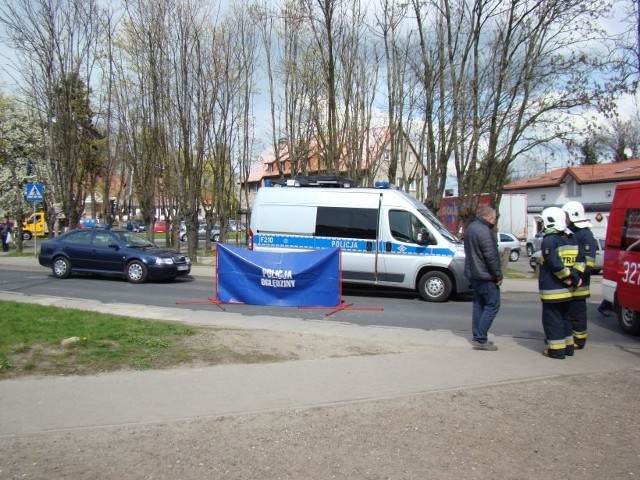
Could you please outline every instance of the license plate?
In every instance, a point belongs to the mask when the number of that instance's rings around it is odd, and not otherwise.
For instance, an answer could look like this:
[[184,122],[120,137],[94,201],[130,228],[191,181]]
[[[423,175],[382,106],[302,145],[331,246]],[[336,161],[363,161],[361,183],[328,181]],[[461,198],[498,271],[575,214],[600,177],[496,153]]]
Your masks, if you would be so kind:
[[188,265],[178,265],[177,268],[178,271],[181,271],[188,270]]

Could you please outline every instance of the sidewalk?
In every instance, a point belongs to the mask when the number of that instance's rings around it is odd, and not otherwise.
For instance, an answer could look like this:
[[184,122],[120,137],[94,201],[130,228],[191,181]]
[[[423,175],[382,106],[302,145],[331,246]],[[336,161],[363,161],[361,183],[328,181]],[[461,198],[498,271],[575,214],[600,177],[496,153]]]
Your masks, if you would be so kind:
[[[407,353],[302,360],[268,364],[232,365],[152,371],[131,371],[85,376],[19,378],[0,381],[0,478],[147,479],[177,479],[372,478],[459,480],[493,478],[538,478],[564,471],[566,478],[586,479],[615,478],[640,474],[636,453],[620,446],[637,444],[636,419],[640,357],[635,349],[593,344],[563,362],[540,356],[540,341],[496,336],[499,352],[474,351],[463,334],[445,331],[357,326],[340,322],[231,314],[214,309],[204,312],[181,308],[145,308],[56,297],[34,297],[2,292],[0,299],[85,309],[155,319],[168,319],[194,324],[365,339],[384,344],[411,344],[417,348]],[[536,280],[506,280],[503,291],[537,292]],[[0,258],[0,266],[22,264],[38,270],[37,259]],[[195,266],[193,276],[213,276],[213,267]]]
[[[0,436],[92,427],[170,421],[252,412],[308,407],[365,400],[393,398],[416,394],[594,372],[606,372],[640,367],[640,358],[613,346],[589,346],[588,355],[578,354],[568,361],[552,361],[541,356],[539,341],[501,337],[497,339],[500,349],[496,354],[472,350],[467,338],[449,331],[429,331],[397,328],[363,327],[331,321],[314,321],[266,316],[243,316],[217,311],[198,312],[182,308],[148,308],[136,311],[133,305],[111,304],[56,297],[29,297],[12,293],[1,293],[0,299],[69,307],[126,315],[135,310],[137,317],[181,321],[189,324],[340,336],[384,343],[408,343],[420,346],[418,350],[409,353],[341,358],[254,365],[225,365],[203,368],[113,373],[87,377],[22,378],[0,382]],[[504,291],[538,291],[535,280],[506,280]],[[1,258],[1,264],[33,264],[33,258]],[[193,275],[213,275],[213,268],[196,266]]]
[[[224,365],[202,368],[113,373],[87,377],[24,378],[0,381],[0,436],[92,427],[170,421],[325,405],[366,400],[395,398],[416,394],[577,374],[640,368],[640,358],[614,346],[590,346],[588,353],[566,361],[552,361],[540,355],[539,341],[499,337],[500,350],[496,353],[471,350],[468,339],[449,331],[429,331],[400,328],[364,327],[332,321],[314,321],[266,316],[243,317],[215,310],[195,312],[184,308],[150,308],[135,312],[137,317],[172,320],[203,325],[337,336],[364,339],[382,343],[411,343],[421,348],[410,353],[352,357],[255,365]],[[133,305],[111,304],[56,297],[31,297],[5,292],[0,295],[0,299],[69,307],[126,315],[135,310]],[[529,291],[536,286],[534,280],[505,282],[505,288]],[[210,275],[211,267],[195,267],[194,275]]]

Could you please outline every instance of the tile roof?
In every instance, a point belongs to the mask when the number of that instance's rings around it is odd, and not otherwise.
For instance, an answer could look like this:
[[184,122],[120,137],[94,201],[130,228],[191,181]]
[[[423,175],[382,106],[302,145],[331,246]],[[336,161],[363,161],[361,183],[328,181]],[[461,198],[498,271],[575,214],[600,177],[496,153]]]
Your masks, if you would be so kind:
[[[365,142],[361,168],[366,169],[381,156],[390,139],[390,133],[388,128],[372,128],[367,130],[364,138]],[[272,147],[267,147],[258,161],[252,164],[247,181],[248,183],[257,182],[267,178],[278,178],[279,176],[275,155]],[[318,140],[312,139],[309,145],[309,154],[306,167],[308,173],[319,173],[320,169],[318,151]],[[283,172],[287,177],[300,172],[291,172],[292,167],[286,144],[283,144],[283,148],[281,152],[281,161],[283,168]],[[340,171],[347,171],[346,166]]]
[[503,187],[503,191],[519,190],[560,185],[565,182],[571,177],[579,184],[620,182],[623,181],[640,180],[640,159],[632,159],[622,162],[597,164],[593,165],[566,167],[550,171],[543,174],[509,183]]

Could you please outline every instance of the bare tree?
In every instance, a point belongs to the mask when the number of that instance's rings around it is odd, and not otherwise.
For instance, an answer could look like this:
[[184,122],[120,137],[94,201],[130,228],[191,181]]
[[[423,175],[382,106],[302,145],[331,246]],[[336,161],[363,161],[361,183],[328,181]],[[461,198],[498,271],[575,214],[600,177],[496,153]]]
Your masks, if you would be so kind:
[[457,9],[452,9],[447,0],[442,0],[446,32],[456,31],[460,37],[447,36],[447,49],[451,52],[453,48],[452,39],[464,47],[454,56],[449,55],[448,62],[457,66],[457,77],[453,83],[453,99],[454,155],[460,193],[471,198],[471,211],[475,210],[475,199],[485,192],[494,194],[494,204],[499,204],[499,193],[508,176],[511,164],[519,156],[541,145],[563,138],[568,129],[557,117],[588,105],[597,95],[593,72],[603,65],[594,54],[590,59],[585,48],[589,40],[596,38],[599,32],[593,22],[601,14],[602,2],[592,2],[587,5],[578,0],[528,1],[513,0],[508,2],[485,0],[456,3]]
[[[84,208],[85,190],[88,175],[97,168],[95,146],[99,135],[93,124],[94,113],[91,107],[91,88],[96,58],[96,49],[102,35],[101,10],[95,0],[3,0],[0,4],[0,22],[4,25],[12,46],[20,55],[19,74],[22,78],[21,89],[25,97],[31,99],[28,104],[36,108],[48,146],[45,156],[36,166],[38,177],[46,183],[45,196],[49,204],[61,202],[67,224],[74,226]],[[51,224],[54,218],[49,213],[48,218]]]

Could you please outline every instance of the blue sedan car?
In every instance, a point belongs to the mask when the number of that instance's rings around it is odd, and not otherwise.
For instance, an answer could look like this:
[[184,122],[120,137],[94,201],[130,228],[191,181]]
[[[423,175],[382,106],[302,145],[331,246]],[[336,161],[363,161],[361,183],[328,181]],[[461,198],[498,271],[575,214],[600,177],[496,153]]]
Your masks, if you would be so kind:
[[148,280],[174,279],[179,276],[189,275],[191,268],[191,261],[187,256],[181,253],[160,248],[133,232],[125,230],[80,229],[70,231],[52,239],[42,241],[39,257],[40,265],[51,268],[54,275],[58,278],[67,278],[73,273],[87,273],[121,277],[132,283],[142,283]]

